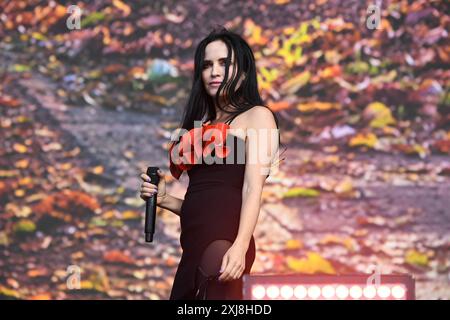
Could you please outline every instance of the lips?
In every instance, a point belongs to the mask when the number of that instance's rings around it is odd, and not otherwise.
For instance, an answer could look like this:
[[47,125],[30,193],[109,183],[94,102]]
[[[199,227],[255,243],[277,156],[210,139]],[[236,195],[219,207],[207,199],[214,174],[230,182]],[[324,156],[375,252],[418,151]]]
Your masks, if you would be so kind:
[[210,82],[209,85],[214,86],[218,86],[222,83],[220,82]]

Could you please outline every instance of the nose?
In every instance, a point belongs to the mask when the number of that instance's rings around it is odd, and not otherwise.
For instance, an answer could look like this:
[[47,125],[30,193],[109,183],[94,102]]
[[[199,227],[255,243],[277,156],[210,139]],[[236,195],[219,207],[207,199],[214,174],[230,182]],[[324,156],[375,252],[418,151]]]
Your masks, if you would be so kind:
[[211,69],[211,73],[212,77],[216,76],[220,76],[220,66],[215,64],[214,63]]

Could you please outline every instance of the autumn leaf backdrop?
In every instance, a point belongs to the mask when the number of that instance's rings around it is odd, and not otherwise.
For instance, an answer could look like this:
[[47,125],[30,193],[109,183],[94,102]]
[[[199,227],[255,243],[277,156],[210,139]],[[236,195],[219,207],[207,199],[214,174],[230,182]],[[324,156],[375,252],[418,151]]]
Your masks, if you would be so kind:
[[[193,49],[216,23],[241,34],[254,50],[257,65],[258,83],[263,98],[281,120],[282,139],[289,149],[281,172],[270,179],[263,193],[261,219],[255,234],[259,253],[253,272],[345,273],[350,272],[371,272],[374,264],[384,265],[387,272],[414,272],[419,279],[418,298],[450,298],[450,289],[444,280],[449,271],[448,209],[450,136],[449,53],[449,4],[443,0],[425,1],[390,0],[381,2],[379,26],[373,30],[367,25],[369,1],[320,0],[314,1],[147,1],[64,1],[22,0],[1,2],[0,20],[0,232],[0,298],[33,299],[97,298],[102,299],[167,299],[180,254],[178,221],[170,212],[158,211],[158,244],[150,246],[142,241],[142,201],[138,196],[138,175],[149,165],[166,166],[167,142],[188,97],[193,69]],[[81,10],[80,29],[69,29],[67,22],[75,17],[67,10],[72,3]],[[67,283],[74,280],[68,268],[71,264],[82,269],[78,290],[69,289]],[[168,177],[171,190],[182,194],[182,185]]]

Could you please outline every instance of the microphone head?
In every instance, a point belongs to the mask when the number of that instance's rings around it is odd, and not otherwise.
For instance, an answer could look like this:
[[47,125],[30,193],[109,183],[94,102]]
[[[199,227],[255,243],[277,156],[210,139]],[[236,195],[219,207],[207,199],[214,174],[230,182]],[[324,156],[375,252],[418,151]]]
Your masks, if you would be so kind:
[[159,182],[159,177],[158,173],[159,167],[148,167],[147,170],[147,174],[150,178],[151,179],[151,183],[156,184],[160,183]]
[[158,175],[157,171],[159,170],[159,167],[148,167],[147,170],[147,175],[153,174],[154,176],[155,174]]

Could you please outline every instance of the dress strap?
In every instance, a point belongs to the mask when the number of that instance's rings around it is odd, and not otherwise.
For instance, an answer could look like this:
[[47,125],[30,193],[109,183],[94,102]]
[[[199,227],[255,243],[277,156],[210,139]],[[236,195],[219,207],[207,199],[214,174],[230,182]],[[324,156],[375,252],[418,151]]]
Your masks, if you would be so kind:
[[229,119],[225,122],[226,124],[230,125],[233,120],[239,115],[240,115],[240,113],[236,113],[238,114],[235,114]]

